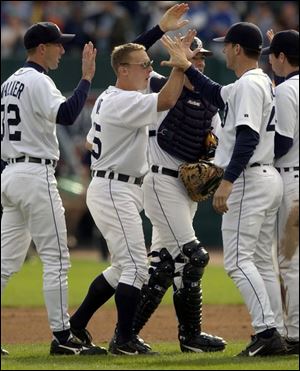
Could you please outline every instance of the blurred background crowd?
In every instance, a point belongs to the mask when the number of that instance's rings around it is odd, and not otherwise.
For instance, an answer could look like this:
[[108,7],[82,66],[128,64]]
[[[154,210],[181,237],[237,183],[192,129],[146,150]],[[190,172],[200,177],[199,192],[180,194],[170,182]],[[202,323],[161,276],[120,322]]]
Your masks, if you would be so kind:
[[[177,2],[172,1],[28,1],[1,1],[1,59],[14,55],[24,55],[22,40],[25,30],[33,23],[41,21],[52,21],[59,25],[63,32],[77,34],[76,38],[67,46],[67,52],[76,55],[80,54],[85,41],[92,40],[98,49],[104,52],[110,52],[113,46],[131,41],[135,36],[151,27],[157,23],[166,9]],[[189,26],[197,29],[199,38],[209,45],[212,38],[224,35],[229,26],[238,21],[248,21],[257,24],[264,34],[269,28],[273,28],[275,32],[284,29],[298,29],[298,3],[293,1],[188,1],[190,9],[185,17],[190,20]],[[157,52],[162,51],[157,46]]]
[[[69,91],[75,87],[80,76],[73,72],[74,65],[80,65],[82,48],[90,39],[99,51],[97,59],[97,73],[92,85],[93,89],[84,109],[74,125],[70,127],[58,126],[58,137],[60,142],[61,156],[57,170],[58,183],[66,211],[70,246],[100,246],[103,258],[108,258],[105,242],[94,224],[85,204],[85,191],[90,179],[89,171],[90,157],[84,146],[85,138],[90,126],[90,113],[97,95],[110,84],[114,84],[114,76],[109,64],[109,56],[114,46],[132,41],[135,37],[158,23],[161,17],[167,9],[178,2],[174,1],[1,1],[1,83],[23,63],[26,56],[23,44],[23,36],[26,30],[31,24],[41,21],[50,21],[56,23],[63,32],[77,34],[71,43],[66,45],[66,53],[58,70],[51,74],[60,90],[67,96]],[[213,51],[215,55],[207,61],[206,73],[220,83],[227,83],[226,79],[236,79],[225,68],[221,45],[210,41],[215,37],[223,36],[232,24],[241,21],[248,21],[257,24],[265,37],[264,43],[267,45],[266,31],[271,28],[276,32],[285,29],[299,29],[299,6],[297,1],[188,1],[189,10],[185,18],[191,20],[186,29],[195,28],[205,47]],[[204,243],[212,246],[221,245],[220,228],[220,219],[211,209],[210,204],[203,203],[195,222]],[[152,58],[162,59],[165,55],[159,42],[149,50]],[[150,245],[151,229],[149,222],[144,218],[147,245]],[[267,59],[261,59],[261,66],[267,73],[271,73]],[[202,218],[203,213],[207,216]]]

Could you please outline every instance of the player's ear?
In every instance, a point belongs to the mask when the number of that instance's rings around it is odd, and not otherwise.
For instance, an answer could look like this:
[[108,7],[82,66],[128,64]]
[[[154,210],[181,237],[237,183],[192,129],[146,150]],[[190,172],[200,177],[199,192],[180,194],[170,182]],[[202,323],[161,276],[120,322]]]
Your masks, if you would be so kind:
[[123,76],[127,76],[128,74],[128,67],[125,65],[119,65],[118,70],[118,74]]
[[285,54],[282,52],[281,51],[278,57],[280,62],[283,63],[284,63],[284,62],[286,58]]
[[241,45],[239,44],[235,44],[235,54],[238,55],[241,53]]

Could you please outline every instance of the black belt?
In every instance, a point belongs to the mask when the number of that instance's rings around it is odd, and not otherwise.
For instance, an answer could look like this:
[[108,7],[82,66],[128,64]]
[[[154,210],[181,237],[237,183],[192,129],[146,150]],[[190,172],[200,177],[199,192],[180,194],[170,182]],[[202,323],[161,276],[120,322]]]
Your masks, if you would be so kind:
[[277,171],[280,173],[282,172],[280,171],[285,172],[299,171],[299,166],[295,166],[297,167],[287,167],[277,168],[276,166]]
[[250,165],[250,168],[262,166],[273,166],[273,164],[266,164],[254,163]]
[[100,170],[96,171],[92,171],[92,176],[95,177],[100,177],[109,179],[113,179],[124,182],[129,182],[133,184],[140,185],[142,185],[143,181],[143,177],[136,178],[134,177],[128,176],[130,175],[120,174],[115,173],[112,171],[105,171]]
[[162,167],[163,168],[158,168],[160,167],[156,165],[152,165],[151,170],[155,173],[161,173],[165,175],[168,175],[173,177],[178,178],[179,172],[175,170],[170,169]]
[[156,136],[156,130],[150,130],[149,133],[149,137],[153,137]]
[[16,158],[12,158],[7,160],[8,163],[18,163],[22,162],[37,163],[41,164],[50,165],[50,164],[54,167],[56,167],[57,163],[57,161],[55,160],[47,159],[35,158],[37,157],[21,156],[23,157]]

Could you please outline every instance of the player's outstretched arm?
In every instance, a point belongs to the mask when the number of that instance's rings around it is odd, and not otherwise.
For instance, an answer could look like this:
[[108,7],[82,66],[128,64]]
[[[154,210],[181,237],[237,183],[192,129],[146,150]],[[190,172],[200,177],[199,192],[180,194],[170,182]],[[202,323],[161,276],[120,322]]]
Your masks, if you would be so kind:
[[[158,111],[163,111],[172,108],[176,103],[181,93],[183,85],[184,80],[183,69],[178,68],[174,68],[171,73],[169,78],[167,82],[161,90],[158,97]],[[186,52],[190,57],[195,53],[190,50],[190,46],[196,34],[196,30],[189,30],[187,34],[184,39],[177,38],[176,41],[180,44],[181,50],[185,56]],[[167,35],[166,38],[168,43],[172,41]]]
[[90,41],[89,43],[85,44],[82,54],[82,79],[89,80],[87,81],[91,82],[95,74],[96,66],[96,62],[95,62],[97,51],[92,42]]
[[144,45],[147,50],[158,41],[162,37],[164,33],[172,30],[176,30],[184,26],[190,21],[186,20],[179,20],[186,12],[189,8],[187,4],[183,3],[181,4],[177,4],[168,9],[162,17],[158,25],[154,26],[154,27],[138,36],[133,42],[139,44]]

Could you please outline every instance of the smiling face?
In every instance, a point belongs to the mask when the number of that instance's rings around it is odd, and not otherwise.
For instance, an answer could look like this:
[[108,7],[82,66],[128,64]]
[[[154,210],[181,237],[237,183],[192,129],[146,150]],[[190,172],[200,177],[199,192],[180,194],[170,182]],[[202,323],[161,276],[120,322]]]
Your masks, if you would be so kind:
[[205,68],[206,62],[206,57],[204,53],[197,53],[196,56],[191,59],[191,61],[194,67],[198,70],[203,73]]
[[125,58],[126,60],[120,62],[118,70],[118,78],[120,78],[127,83],[131,90],[143,90],[147,88],[148,81],[150,74],[153,70],[152,66],[152,62],[150,60],[148,55],[145,50],[137,50],[133,51]]

